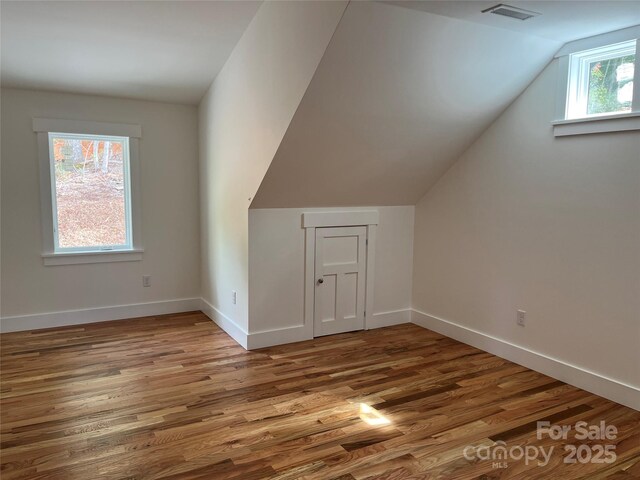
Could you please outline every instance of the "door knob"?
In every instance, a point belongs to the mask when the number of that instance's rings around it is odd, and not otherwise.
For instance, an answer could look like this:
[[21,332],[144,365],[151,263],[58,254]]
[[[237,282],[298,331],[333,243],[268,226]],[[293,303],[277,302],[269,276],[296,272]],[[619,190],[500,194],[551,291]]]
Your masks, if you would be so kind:
[[318,279],[318,284],[322,284],[324,282],[323,278]]

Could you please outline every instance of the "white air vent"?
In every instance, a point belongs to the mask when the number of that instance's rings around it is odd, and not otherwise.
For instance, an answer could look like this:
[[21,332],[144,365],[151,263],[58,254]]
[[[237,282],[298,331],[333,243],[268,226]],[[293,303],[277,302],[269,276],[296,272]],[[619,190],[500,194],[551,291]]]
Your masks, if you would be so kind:
[[482,13],[491,13],[523,21],[531,18],[540,15],[540,13],[535,12],[503,4],[499,4],[487,9],[483,10],[482,9]]

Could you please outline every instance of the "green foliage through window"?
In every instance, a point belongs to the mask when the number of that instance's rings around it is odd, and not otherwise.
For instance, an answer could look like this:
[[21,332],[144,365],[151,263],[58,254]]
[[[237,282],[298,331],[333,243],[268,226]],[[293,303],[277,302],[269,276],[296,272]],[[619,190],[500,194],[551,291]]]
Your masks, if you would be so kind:
[[[618,73],[621,66],[626,65],[621,69],[629,70],[629,65],[632,70],[635,59],[635,55],[628,55],[626,56],[594,62],[590,64],[589,73],[589,87],[587,111],[588,114],[593,114],[631,111],[631,96],[630,94],[633,89],[633,75],[629,76],[622,76]],[[624,95],[628,91],[630,95]]]

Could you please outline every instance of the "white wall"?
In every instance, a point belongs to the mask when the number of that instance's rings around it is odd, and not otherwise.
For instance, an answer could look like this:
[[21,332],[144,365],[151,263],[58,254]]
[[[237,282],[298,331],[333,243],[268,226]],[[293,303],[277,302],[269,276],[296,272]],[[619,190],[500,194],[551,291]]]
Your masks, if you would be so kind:
[[[1,240],[1,313],[3,317],[198,297],[199,293],[197,161],[197,111],[195,107],[100,97],[6,89],[1,90],[2,223]],[[143,261],[59,266],[44,266],[41,256],[42,249],[38,155],[36,137],[32,129],[32,117],[42,117],[139,124],[143,133],[140,144],[142,203],[142,231],[144,252]],[[152,287],[142,288],[142,274],[152,275]]]
[[[202,298],[246,332],[248,325],[248,207],[257,190],[346,6],[346,2],[264,2],[228,60],[200,104],[200,173]],[[236,306],[231,302],[234,289],[238,294]]]
[[355,1],[349,4],[252,204],[252,208],[273,208],[384,205],[414,205],[437,180],[524,89],[534,76],[541,71],[560,47],[561,43],[534,36],[379,2]]
[[[416,206],[413,300],[414,309],[504,340],[623,383],[640,386],[640,188],[640,134],[632,132],[553,138],[551,124],[555,109],[558,67],[555,60],[474,144]],[[527,311],[526,328],[516,325],[516,309]]]
[[316,211],[344,211],[379,210],[379,220],[376,235],[374,297],[374,314],[388,314],[382,322],[391,322],[397,319],[410,321],[413,243],[414,206],[396,206],[392,207],[376,207],[285,209],[250,209],[249,214],[249,290],[250,294],[249,311],[250,333],[289,328],[304,325],[305,246],[305,230],[302,226],[302,213]]

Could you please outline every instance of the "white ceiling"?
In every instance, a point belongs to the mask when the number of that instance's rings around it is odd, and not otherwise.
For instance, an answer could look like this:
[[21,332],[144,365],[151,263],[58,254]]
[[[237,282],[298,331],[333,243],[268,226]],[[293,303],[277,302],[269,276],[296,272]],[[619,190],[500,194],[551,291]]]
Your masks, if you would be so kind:
[[260,5],[258,1],[1,1],[0,5],[1,27],[1,86],[115,96],[184,103],[197,103],[222,67]]
[[[223,65],[260,5],[260,1],[218,0],[193,1],[185,0],[162,1],[23,1],[2,0],[0,4],[1,36],[1,60],[0,69],[2,86],[116,96],[186,103],[197,103]],[[542,13],[542,16],[523,22],[480,12],[501,0],[433,0],[411,1],[398,0],[386,3],[543,37],[563,42],[633,25],[640,24],[640,1],[509,1],[505,3]]]
[[252,203],[252,208],[415,204],[468,147],[524,89],[551,59],[561,44],[557,41],[375,2],[350,2],[338,27]]
[[[399,0],[384,2],[399,6],[506,29],[559,41],[566,42],[640,24],[640,1],[632,0],[593,0],[589,1],[573,0],[544,1],[492,0]],[[542,15],[523,21],[488,13],[480,13],[485,9],[501,3],[543,14]]]

